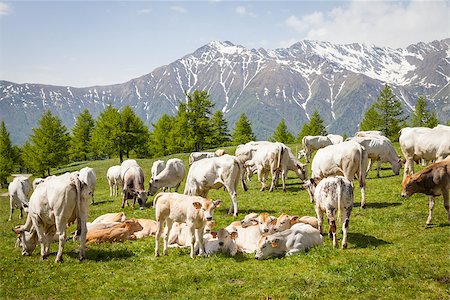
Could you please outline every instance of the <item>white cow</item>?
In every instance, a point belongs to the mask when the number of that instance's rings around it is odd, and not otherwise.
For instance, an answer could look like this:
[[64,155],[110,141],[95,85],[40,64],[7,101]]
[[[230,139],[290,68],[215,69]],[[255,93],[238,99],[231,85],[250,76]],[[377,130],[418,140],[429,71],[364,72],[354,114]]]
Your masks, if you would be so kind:
[[317,150],[333,144],[333,143],[329,137],[325,136],[304,136],[302,139],[302,143],[303,149],[299,155],[299,159],[303,154],[304,158],[305,156],[306,162],[309,162],[311,158],[313,152]]
[[308,193],[315,199],[315,209],[318,220],[318,224],[320,233],[323,233],[323,215],[325,211],[326,213],[329,225],[329,235],[333,240],[333,246],[337,248],[336,225],[336,215],[341,215],[344,211],[344,216],[342,224],[343,237],[342,244],[343,249],[347,249],[347,239],[350,215],[352,210],[354,199],[353,186],[352,182],[342,176],[323,178],[318,184],[312,179],[304,185],[308,189]]
[[356,174],[358,179],[361,191],[361,207],[365,208],[365,200],[366,172],[368,164],[368,160],[367,151],[358,143],[350,140],[336,145],[331,145],[325,148],[319,149],[312,162],[312,174],[311,178],[315,179],[318,178],[323,178],[331,176],[342,175],[352,182]]
[[235,155],[240,162],[244,167],[243,175],[242,175],[245,180],[249,181],[251,176],[253,173],[252,167],[250,166],[245,166],[245,163],[253,158],[253,156],[258,148],[259,146],[264,145],[272,144],[272,142],[264,141],[252,141],[245,144],[238,145],[235,151]]
[[132,159],[128,159],[124,161],[123,161],[121,165],[120,177],[122,181],[123,180],[125,172],[126,172],[128,168],[133,167],[140,167],[136,160]]
[[221,206],[222,200],[211,201],[199,196],[191,196],[175,193],[160,193],[155,197],[153,205],[155,207],[155,211],[157,226],[155,252],[155,256],[159,256],[159,240],[161,236],[164,223],[166,223],[166,229],[164,233],[164,255],[168,255],[168,244],[169,232],[172,227],[173,222],[186,223],[189,228],[191,252],[190,253],[191,258],[195,258],[195,244],[197,242],[200,256],[204,254],[203,234],[206,222],[213,219],[214,210]]
[[155,160],[157,161],[153,162],[151,170],[151,179],[155,178],[156,174],[157,175],[163,171],[165,167],[165,162],[162,160]]
[[[189,195],[198,195],[206,198],[210,189],[218,189],[223,186],[228,192],[231,198],[232,202],[229,213],[237,216],[238,212],[237,199],[237,186],[241,176],[242,166],[236,157],[225,154],[224,156],[203,159],[199,161],[194,162],[191,166],[187,176],[184,194]],[[247,187],[242,177],[241,184],[245,192]]]
[[96,175],[95,170],[89,167],[84,167],[86,168],[82,168],[79,172],[79,179],[88,186],[91,191],[92,203],[93,205],[94,203],[94,196],[96,184]]
[[32,183],[33,189],[34,191],[38,185],[43,182],[44,182],[45,179],[41,178],[35,178]]
[[367,152],[368,157],[371,161],[368,170],[372,162],[373,161],[377,161],[377,177],[380,177],[379,173],[381,168],[381,163],[390,163],[393,171],[395,175],[399,174],[402,163],[401,159],[395,150],[391,142],[387,140],[377,138],[361,137],[355,137],[351,139],[361,144]]
[[157,175],[150,180],[149,185],[149,189],[148,191],[150,195],[154,195],[156,191],[160,188],[170,188],[174,187],[176,193],[181,183],[184,178],[186,171],[184,164],[182,160],[177,158],[173,158],[168,160],[164,169]]
[[211,232],[211,237],[204,239],[205,247],[205,252],[208,256],[214,253],[224,253],[233,256],[238,252],[238,247],[235,241],[238,235],[236,229],[230,232],[223,228],[216,232]]
[[319,231],[310,225],[301,223],[297,223],[290,228],[290,229],[267,236],[262,236],[258,242],[255,258],[259,260],[265,259],[271,256],[288,256],[305,251],[315,246],[323,244],[323,239]]
[[414,174],[414,161],[418,161],[422,159],[426,161],[434,161],[438,162],[446,158],[450,153],[450,131],[442,127],[436,127],[432,129],[423,127],[408,127],[401,129],[399,140],[401,149],[406,161],[404,171],[404,176]]
[[30,183],[28,177],[23,176],[15,177],[8,187],[8,191],[10,198],[10,215],[8,221],[11,221],[14,208],[20,208],[20,214],[19,218],[22,219],[23,215],[23,209],[27,210],[29,200],[28,196],[30,192]]
[[331,144],[336,144],[340,143],[344,141],[342,136],[341,135],[333,134],[328,134],[327,136],[330,140],[333,143]]
[[194,152],[189,155],[189,165],[192,165],[193,162],[206,158],[218,157],[224,155],[225,153],[225,151],[221,149],[219,149],[214,152]]
[[123,191],[123,198],[121,208],[124,208],[125,202],[128,206],[128,199],[133,199],[133,209],[137,199],[141,210],[145,208],[146,202],[148,197],[148,193],[145,189],[144,184],[145,180],[143,170],[138,166],[131,166],[125,170],[122,174],[123,184],[122,193]]
[[39,241],[41,248],[41,255],[44,260],[49,254],[49,249],[51,241],[56,233],[59,238],[59,246],[56,258],[56,262],[63,261],[62,254],[66,238],[66,229],[67,225],[77,220],[77,235],[79,236],[80,246],[79,259],[82,260],[85,255],[85,245],[87,229],[86,222],[89,205],[89,196],[90,190],[87,185],[80,181],[78,177],[78,172],[64,174],[51,178],[41,183],[31,196],[29,204],[29,212],[26,224],[20,227],[15,230],[18,235],[18,244],[22,246],[24,255],[30,255]]
[[110,197],[113,196],[118,196],[118,192],[120,187],[122,187],[121,172],[121,166],[117,165],[116,166],[112,166],[108,169],[107,174],[107,179],[109,184],[110,190]]
[[[173,248],[183,248],[190,247],[191,243],[191,238],[190,227],[186,223],[182,223],[174,222],[170,230],[168,241],[168,247]],[[209,220],[211,221],[206,221],[203,234],[203,239],[211,237],[211,228],[216,225],[214,220]],[[196,253],[198,250],[198,244],[195,249]]]

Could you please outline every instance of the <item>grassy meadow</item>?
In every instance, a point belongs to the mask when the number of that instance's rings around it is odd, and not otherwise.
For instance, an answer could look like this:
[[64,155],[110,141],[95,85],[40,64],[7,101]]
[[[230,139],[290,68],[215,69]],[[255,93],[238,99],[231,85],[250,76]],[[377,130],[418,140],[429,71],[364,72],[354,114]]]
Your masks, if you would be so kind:
[[[18,210],[14,211],[12,222],[7,222],[9,214],[9,198],[0,196],[0,299],[89,299],[95,298],[200,299],[307,299],[311,298],[324,299],[450,299],[450,231],[441,196],[436,203],[432,225],[425,226],[428,210],[428,199],[422,194],[406,199],[401,198],[401,176],[395,176],[386,164],[378,179],[374,170],[369,173],[366,192],[367,209],[360,209],[360,188],[355,188],[355,204],[350,220],[348,250],[333,249],[331,240],[324,235],[324,245],[295,256],[258,261],[251,254],[239,254],[232,258],[221,254],[205,258],[201,257],[193,260],[189,256],[189,249],[169,249],[169,257],[154,257],[154,238],[111,244],[89,245],[86,260],[78,262],[78,243],[71,241],[66,243],[64,251],[64,262],[58,265],[54,261],[58,244],[52,244],[50,258],[41,262],[38,246],[31,257],[23,257],[20,250],[14,247],[16,238],[11,228],[26,221],[18,219]],[[282,213],[315,216],[314,209],[305,190],[301,189],[300,180],[290,171],[286,193],[279,189],[271,193],[258,191],[260,187],[255,175],[250,183],[248,193],[238,188],[238,201],[240,216],[253,212],[267,212],[276,216]],[[90,206],[89,221],[104,213],[120,211],[120,197],[110,197],[105,173],[109,167],[119,163],[118,159],[105,160],[72,164],[54,173],[77,170],[85,166],[93,167],[97,174],[96,204]],[[215,212],[216,230],[240,218],[228,216],[227,212],[231,201],[227,193],[222,190],[211,190],[209,196],[214,199],[221,198],[225,204]],[[127,207],[123,210],[127,217],[154,218],[154,209],[140,210]],[[140,159],[139,163],[145,172],[147,189],[151,165],[154,159]],[[187,165],[187,154],[174,155],[183,159]]]

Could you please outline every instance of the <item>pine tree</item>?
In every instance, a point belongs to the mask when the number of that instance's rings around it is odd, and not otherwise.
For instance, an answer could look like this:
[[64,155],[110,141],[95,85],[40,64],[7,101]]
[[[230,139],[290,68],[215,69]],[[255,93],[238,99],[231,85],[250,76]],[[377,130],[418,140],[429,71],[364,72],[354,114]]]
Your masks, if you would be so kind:
[[283,118],[277,126],[273,134],[269,139],[273,142],[280,142],[285,144],[289,144],[294,142],[294,136],[289,132],[287,127],[285,123],[285,119]]
[[312,136],[319,135],[327,135],[326,129],[324,125],[324,121],[322,120],[318,111],[315,111],[311,117],[310,119],[309,126],[309,131],[308,135],[314,135]]
[[111,157],[116,154],[119,155],[121,163],[123,160],[123,155],[122,140],[123,132],[121,124],[121,116],[118,110],[109,104],[103,112],[97,118],[92,140],[95,154],[100,157],[104,156]]
[[437,118],[435,111],[431,112],[429,117],[425,125],[427,127],[432,128],[436,127],[439,123],[438,119]]
[[176,116],[172,119],[172,125],[169,134],[169,140],[167,144],[167,149],[168,153],[172,154],[173,153],[190,152],[194,150],[194,143],[192,137],[193,133],[190,127],[188,118],[187,113],[187,105],[184,103],[180,103],[178,107],[178,111]]
[[430,112],[427,108],[426,98],[424,96],[420,96],[417,100],[415,106],[415,110],[411,117],[411,126],[414,127],[428,127],[432,128],[436,126],[439,123],[436,116],[435,112]]
[[0,188],[7,183],[7,177],[12,173],[14,166],[14,152],[9,133],[6,128],[4,121],[2,121],[0,127]]
[[256,140],[256,138],[252,130],[251,124],[247,117],[244,113],[242,113],[239,119],[236,123],[235,128],[232,134],[232,138],[234,146],[235,145],[244,144],[250,141],[255,140]]
[[38,122],[39,127],[33,128],[33,132],[28,139],[35,155],[32,159],[36,161],[33,164],[38,172],[42,172],[43,176],[45,176],[45,170],[50,176],[50,168],[59,166],[67,162],[68,162],[67,156],[68,152],[69,138],[66,127],[62,123],[59,117],[52,115],[51,111],[47,110]]
[[130,106],[126,105],[122,111],[120,115],[120,125],[122,130],[121,135],[120,141],[121,143],[120,147],[125,153],[127,158],[129,158],[129,154],[131,150],[140,151],[146,151],[141,147],[146,144],[146,143],[149,138],[149,134],[148,129],[144,124],[142,120],[134,113]]
[[401,128],[402,122],[406,119],[402,117],[403,113],[403,110],[401,106],[401,103],[397,100],[390,87],[386,84],[384,88],[380,93],[380,96],[376,100],[374,104],[375,108],[383,121],[380,129],[385,135],[393,140],[398,139],[399,133],[398,133]]
[[188,99],[187,106],[187,115],[189,127],[191,128],[193,135],[192,135],[194,146],[194,151],[199,151],[203,149],[208,138],[211,136],[212,132],[210,120],[211,110],[214,105],[210,99],[208,92],[204,90],[202,91],[195,90],[192,94],[185,94]]
[[383,121],[374,106],[373,104],[367,111],[364,116],[359,126],[359,130],[365,131],[372,130],[381,130],[382,125]]
[[150,135],[151,144],[150,149],[151,153],[155,156],[165,156],[172,153],[168,151],[171,143],[172,142],[168,133],[172,130],[173,118],[165,114],[157,121],[157,123],[153,125],[154,129]]
[[231,137],[228,131],[228,126],[227,122],[224,118],[223,112],[221,110],[217,110],[213,115],[211,119],[211,135],[209,139],[209,147],[217,147],[230,144]]
[[77,117],[74,127],[72,129],[72,134],[70,142],[70,158],[74,160],[82,159],[86,161],[88,156],[92,154],[92,133],[95,126],[95,122],[87,108],[81,113]]
[[301,130],[298,135],[297,140],[298,143],[301,143],[304,136],[305,136],[309,135],[310,129],[309,130],[309,125],[308,123],[304,123]]

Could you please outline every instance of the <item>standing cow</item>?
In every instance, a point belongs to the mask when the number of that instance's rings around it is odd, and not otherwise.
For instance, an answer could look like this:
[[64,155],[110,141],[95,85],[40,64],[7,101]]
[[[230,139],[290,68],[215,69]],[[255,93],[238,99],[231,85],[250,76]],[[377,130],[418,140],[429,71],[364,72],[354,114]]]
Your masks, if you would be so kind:
[[121,166],[117,165],[118,166],[112,166],[108,169],[107,174],[107,178],[110,189],[110,197],[113,196],[118,196],[118,192],[120,187],[122,187],[121,172]]
[[23,215],[23,209],[27,209],[29,200],[28,201],[28,196],[30,192],[30,183],[28,177],[22,176],[15,177],[8,187],[8,191],[10,198],[10,215],[8,221],[11,221],[14,208],[20,208],[20,214],[19,218],[22,219]]
[[88,186],[91,191],[92,202],[90,203],[94,204],[94,195],[96,184],[96,174],[94,170],[94,169],[87,167],[83,168],[79,171],[79,179]]
[[146,202],[148,197],[148,193],[145,189],[144,184],[144,174],[142,169],[138,166],[132,166],[128,168],[123,173],[123,186],[122,190],[123,194],[123,199],[122,203],[121,208],[124,208],[125,202],[128,207],[128,199],[133,199],[133,209],[137,199],[137,201],[141,210],[145,208]]
[[152,177],[149,183],[149,187],[148,194],[150,195],[154,195],[156,191],[160,188],[175,188],[175,192],[177,192],[179,187],[181,183],[184,178],[186,172],[184,164],[182,160],[177,158],[173,158],[168,160],[166,165],[164,169],[160,173],[154,177]]

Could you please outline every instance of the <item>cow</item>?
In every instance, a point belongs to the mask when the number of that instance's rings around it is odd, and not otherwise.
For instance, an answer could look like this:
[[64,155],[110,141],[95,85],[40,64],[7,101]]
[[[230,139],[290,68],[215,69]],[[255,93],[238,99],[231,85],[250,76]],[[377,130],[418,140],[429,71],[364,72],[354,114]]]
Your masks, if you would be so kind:
[[316,217],[308,216],[302,216],[299,220],[300,223],[308,224],[317,229],[319,228],[318,225],[318,219]]
[[361,192],[361,208],[365,208],[366,204],[365,200],[366,172],[368,165],[368,157],[367,152],[361,145],[354,141],[350,140],[351,141],[346,141],[336,145],[331,145],[325,148],[319,149],[312,162],[312,174],[311,178],[315,179],[319,179],[331,176],[341,175],[352,181],[356,174],[358,179]]
[[404,178],[408,175],[412,175],[414,172],[414,161],[418,161],[422,159],[426,161],[434,161],[438,162],[446,158],[450,153],[450,131],[441,127],[436,127],[432,129],[424,127],[408,127],[401,129],[399,139],[401,150],[405,158]]
[[87,232],[86,241],[87,244],[95,243],[112,242],[122,242],[128,240],[133,240],[137,238],[133,234],[144,229],[136,219],[131,219],[123,222],[110,228],[104,229],[90,230]]
[[221,149],[219,149],[214,152],[194,152],[189,155],[189,166],[196,161],[206,158],[218,157],[224,155],[225,153],[225,151]]
[[195,249],[195,243],[198,247],[200,257],[204,254],[203,234],[206,222],[213,220],[214,210],[220,206],[222,202],[221,200],[212,201],[199,196],[192,196],[175,193],[160,193],[154,198],[154,203],[157,226],[155,252],[155,256],[159,256],[159,240],[161,236],[164,223],[166,223],[166,229],[164,233],[164,255],[168,255],[168,243],[169,235],[173,222],[186,223],[189,229],[189,238],[191,250],[190,256],[193,260],[196,256]]
[[336,215],[341,215],[344,211],[344,216],[342,224],[343,237],[342,244],[342,249],[347,249],[347,241],[349,222],[354,200],[353,183],[343,176],[337,176],[335,177],[328,177],[323,179],[318,183],[313,179],[306,183],[305,186],[308,190],[309,193],[313,195],[315,204],[315,209],[318,221],[319,231],[323,233],[323,215],[325,211],[326,213],[329,225],[329,235],[333,241],[333,246],[337,249],[336,222]]
[[[190,227],[186,223],[182,223],[174,222],[170,230],[168,241],[168,247],[175,248],[183,248],[190,247],[190,242],[191,244],[190,237],[191,239]],[[211,231],[213,226],[215,226],[215,220],[211,220],[206,222],[205,227],[203,233],[203,240],[211,237]],[[199,251],[197,244],[195,248],[196,253]]]
[[121,166],[117,165],[118,166],[112,166],[108,169],[107,174],[107,179],[109,184],[110,190],[110,197],[113,196],[118,196],[118,192],[120,187],[122,187],[121,172]]
[[68,173],[48,179],[41,183],[31,196],[29,204],[29,211],[26,224],[25,225],[15,229],[15,231],[18,236],[18,242],[22,247],[24,255],[31,255],[38,241],[41,247],[41,256],[44,260],[49,254],[50,243],[56,233],[59,240],[59,246],[55,261],[61,263],[63,259],[62,255],[64,246],[66,239],[66,229],[67,225],[77,220],[77,233],[80,244],[79,260],[83,260],[85,256],[85,245],[87,229],[86,222],[89,205],[89,199],[90,189],[85,183],[81,182],[78,176],[78,172]]
[[33,190],[35,190],[40,183],[44,182],[45,179],[41,178],[35,178],[32,183]]
[[344,141],[343,137],[341,135],[333,134],[328,134],[326,137],[330,138],[329,139],[332,143],[333,144],[338,144]]
[[10,199],[10,213],[8,221],[11,221],[14,208],[20,208],[20,213],[19,218],[22,219],[23,215],[23,209],[27,210],[29,201],[28,196],[30,192],[30,183],[28,177],[22,176],[16,176],[13,180],[8,186],[8,192]]
[[96,184],[96,175],[95,170],[89,167],[84,167],[86,168],[82,168],[79,172],[79,179],[87,185],[91,191],[92,202],[90,203],[94,204],[94,196]]
[[402,186],[402,197],[408,197],[416,193],[423,193],[429,197],[429,214],[426,223],[428,226],[432,221],[432,215],[436,196],[442,195],[444,200],[444,206],[447,211],[449,224],[450,222],[449,193],[450,185],[450,157],[440,162],[433,163],[417,173],[410,176],[408,175],[403,179]]
[[164,171],[165,166],[165,162],[162,160],[157,160],[153,162],[151,169],[151,179],[154,179],[156,175],[158,175],[163,169]]
[[149,189],[148,191],[149,195],[154,195],[159,188],[170,188],[174,187],[176,193],[181,183],[184,178],[186,171],[184,164],[182,160],[177,158],[173,158],[168,160],[164,169],[157,175],[150,180],[149,185]]
[[390,163],[394,174],[397,175],[399,174],[402,163],[401,159],[395,150],[391,142],[386,140],[377,138],[361,137],[355,137],[351,140],[358,142],[367,151],[368,157],[371,161],[368,168],[369,171],[372,161],[377,161],[377,177],[380,177],[379,173],[381,168],[381,163]]
[[142,227],[142,230],[135,232],[134,233],[134,237],[135,235],[136,239],[139,239],[150,236],[155,236],[156,234],[157,228],[157,224],[155,220],[147,219],[137,219],[137,220]]
[[238,235],[236,229],[230,232],[223,228],[216,232],[211,232],[211,237],[204,239],[205,247],[205,252],[208,256],[214,253],[224,253],[233,256],[238,252],[238,247],[235,241]]
[[[223,186],[228,192],[232,201],[228,214],[232,214],[236,217],[238,213],[237,196],[237,186],[241,176],[242,170],[242,165],[235,156],[225,154],[223,156],[204,159],[193,163],[190,168],[187,176],[184,194],[193,196],[198,195],[206,198],[210,189],[218,189]],[[243,190],[247,192],[247,187],[243,177],[241,181]]]
[[120,176],[121,180],[123,180],[125,172],[126,172],[128,168],[133,167],[140,167],[136,160],[132,159],[128,159],[124,161],[121,164]]
[[92,221],[92,223],[99,223],[118,222],[124,222],[126,219],[124,212],[119,212],[117,213],[109,213],[98,216],[97,218]]
[[295,156],[292,152],[291,149],[282,143],[281,144],[283,148],[281,155],[280,165],[279,166],[281,174],[283,189],[283,191],[286,191],[285,183],[288,171],[294,171],[299,179],[303,180],[307,180],[307,172],[306,165],[302,164]]
[[302,252],[318,245],[322,245],[323,239],[319,231],[308,224],[298,223],[289,228],[290,229],[267,236],[262,236],[259,240],[257,246],[257,250],[254,258],[260,260],[266,259],[271,256],[288,256]]
[[306,162],[308,162],[309,163],[313,152],[317,150],[325,147],[329,145],[333,145],[333,143],[329,137],[325,136],[304,136],[302,139],[302,144],[303,148],[301,152],[300,154],[299,152],[298,158],[299,158],[304,155]]
[[286,214],[282,213],[277,219],[277,222],[273,228],[273,231],[276,232],[280,232],[286,230],[290,228],[295,224],[300,222],[298,216],[290,216]]
[[139,166],[132,166],[127,168],[122,177],[123,179],[123,186],[122,190],[123,194],[123,198],[121,208],[124,208],[126,202],[128,207],[128,199],[133,199],[133,209],[137,199],[137,201],[141,210],[145,208],[146,202],[148,197],[148,193],[145,189],[144,184],[144,174],[142,170]]
[[244,166],[243,175],[242,175],[245,180],[249,181],[251,176],[256,169],[252,170],[252,166],[246,166],[245,163],[253,158],[254,153],[255,153],[259,146],[272,144],[271,142],[265,141],[252,141],[245,144],[238,145],[235,151],[235,155],[239,162]]
[[267,213],[262,213],[254,217],[250,218],[246,218],[240,222],[236,221],[231,223],[228,227],[224,228],[230,232],[237,231],[237,236],[235,240],[238,247],[239,251],[246,253],[252,253],[256,251],[257,247],[257,242],[261,236],[266,235],[273,233],[273,228],[277,221],[276,217],[271,216]]

